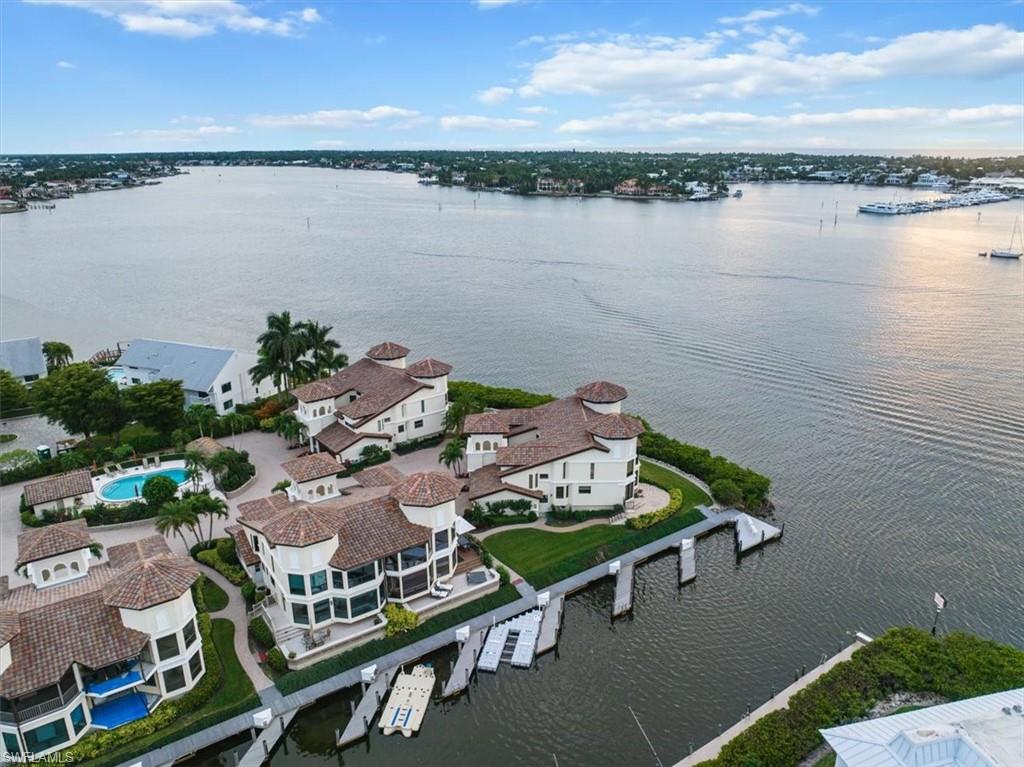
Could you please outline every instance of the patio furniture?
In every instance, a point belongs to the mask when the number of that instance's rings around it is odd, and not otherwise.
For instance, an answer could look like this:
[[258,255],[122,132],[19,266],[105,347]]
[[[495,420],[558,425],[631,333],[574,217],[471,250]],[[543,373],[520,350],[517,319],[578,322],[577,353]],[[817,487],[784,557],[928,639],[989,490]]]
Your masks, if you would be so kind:
[[466,574],[466,580],[469,585],[479,585],[484,583],[488,580],[487,571],[483,568],[479,568],[471,571]]
[[330,630],[326,628],[322,629],[318,629],[305,632],[302,639],[305,649],[310,650],[325,644],[330,635]]

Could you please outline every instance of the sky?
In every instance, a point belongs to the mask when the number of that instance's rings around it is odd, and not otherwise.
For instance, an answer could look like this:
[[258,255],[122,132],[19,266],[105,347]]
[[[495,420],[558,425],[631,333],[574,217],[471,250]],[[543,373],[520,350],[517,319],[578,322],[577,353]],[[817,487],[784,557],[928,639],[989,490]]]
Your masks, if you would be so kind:
[[277,2],[241,0],[1,0],[0,5],[0,154],[255,149],[602,149],[911,152],[978,155],[1024,152],[1024,0],[989,2],[568,2],[556,0],[452,0],[448,2]]

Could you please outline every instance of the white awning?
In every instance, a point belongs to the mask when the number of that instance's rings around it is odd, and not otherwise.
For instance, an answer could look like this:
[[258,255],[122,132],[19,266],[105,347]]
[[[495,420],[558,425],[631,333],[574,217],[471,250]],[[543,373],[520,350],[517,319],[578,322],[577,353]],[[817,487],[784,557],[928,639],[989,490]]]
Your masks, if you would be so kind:
[[457,516],[455,522],[456,535],[464,535],[476,529],[475,526],[470,523],[462,517]]

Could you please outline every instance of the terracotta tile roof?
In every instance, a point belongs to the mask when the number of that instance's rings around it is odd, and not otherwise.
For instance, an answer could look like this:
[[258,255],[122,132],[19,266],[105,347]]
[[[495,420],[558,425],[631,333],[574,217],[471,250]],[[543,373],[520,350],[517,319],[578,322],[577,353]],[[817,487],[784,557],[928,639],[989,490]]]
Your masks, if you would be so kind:
[[20,568],[24,564],[89,547],[93,541],[88,531],[86,519],[76,519],[70,521],[26,530],[19,535],[17,540],[18,552],[15,565]]
[[591,434],[608,439],[630,439],[638,436],[646,431],[643,424],[637,419],[618,413],[611,413],[602,416],[593,421],[588,429]]
[[303,402],[309,402],[332,399],[340,394],[328,381],[331,379],[324,379],[305,384],[292,390],[293,395]]
[[285,493],[275,493],[267,497],[239,503],[237,508],[239,519],[254,523],[262,522],[273,518],[278,512],[292,504],[292,503]]
[[0,645],[5,645],[21,631],[20,619],[17,612],[3,608],[0,612]]
[[105,604],[100,590],[61,603],[59,610],[48,606],[20,614],[21,631],[11,641],[12,664],[0,678],[0,694],[6,697],[17,697],[57,682],[74,661],[94,669],[136,657],[150,640],[146,634],[124,626],[118,609]]
[[82,469],[53,476],[43,480],[25,485],[23,491],[26,503],[30,506],[60,499],[84,495],[93,492],[94,488],[89,469]]
[[366,357],[377,360],[393,360],[402,358],[408,355],[409,349],[395,342],[387,341],[374,346],[366,352]]
[[462,484],[451,475],[440,471],[432,471],[412,474],[403,479],[391,489],[390,495],[402,504],[421,507],[432,507],[456,499],[462,490]]
[[318,443],[329,451],[335,454],[339,454],[344,450],[366,438],[391,439],[389,434],[357,432],[349,428],[339,421],[335,421],[314,436]]
[[469,500],[476,500],[500,491],[508,491],[528,497],[540,499],[544,495],[538,490],[532,490],[507,483],[502,480],[500,468],[495,464],[491,464],[469,473]]
[[400,471],[394,467],[387,464],[382,464],[365,469],[352,475],[352,479],[360,485],[364,487],[381,487],[390,486],[395,484],[402,480],[405,475]]
[[598,403],[612,403],[620,401],[627,397],[627,390],[622,386],[602,380],[593,382],[580,387],[576,391],[576,395],[580,398],[589,402]]
[[382,392],[366,394],[359,398],[338,408],[338,412],[351,419],[357,421],[382,412],[398,401],[394,399],[394,395]]
[[334,458],[324,453],[312,453],[280,464],[282,468],[295,482],[306,482],[334,475],[343,469]]
[[331,520],[320,510],[304,503],[296,503],[295,505],[280,512],[263,526],[262,532],[272,545],[283,545],[293,547],[303,547],[328,540],[337,535],[337,530],[332,527]]
[[148,559],[161,556],[173,556],[172,552],[163,536],[157,534],[134,541],[107,547],[106,552],[111,567],[118,568],[123,568],[138,562]]
[[190,560],[180,557],[160,557],[136,562],[125,567],[121,574],[106,592],[104,602],[109,606],[135,610],[140,610],[159,605],[177,598],[189,590],[192,584],[200,575],[198,567]]
[[9,609],[20,613],[44,607],[51,607],[67,601],[79,598],[104,588],[121,574],[121,570],[113,567],[106,563],[91,565],[87,576],[74,579],[68,582],[39,589],[30,584],[11,589],[5,598],[0,601],[0,609]]
[[466,416],[464,423],[463,431],[467,434],[507,434],[510,430],[511,426],[507,417],[503,417],[501,413],[488,412],[483,413],[471,414]]
[[269,503],[257,509],[260,514],[273,513],[272,519],[238,518],[244,526],[261,532],[272,545],[308,545],[289,542],[305,540],[303,531],[313,524],[319,529],[329,529],[338,542],[338,546],[330,561],[331,566],[341,569],[348,569],[395,553],[411,546],[421,545],[429,541],[432,535],[430,528],[411,523],[401,511],[397,501],[388,495],[353,503],[342,497],[313,504],[299,502],[288,502],[285,507],[271,511]]
[[419,378],[433,378],[448,375],[453,369],[452,365],[429,357],[409,365],[406,369],[406,374]]
[[[396,404],[420,389],[429,389],[431,385],[414,379],[403,370],[389,367],[368,358],[364,358],[326,378],[296,388],[292,392],[300,401],[309,402],[335,398],[351,392],[360,395],[358,399],[339,408],[340,412],[355,420],[372,416]],[[362,400],[369,400],[350,410],[351,405],[356,405]]]
[[236,551],[239,558],[245,565],[252,566],[259,564],[260,560],[258,556],[253,550],[247,534],[242,526],[234,525],[225,528],[225,532],[232,536],[236,545]]

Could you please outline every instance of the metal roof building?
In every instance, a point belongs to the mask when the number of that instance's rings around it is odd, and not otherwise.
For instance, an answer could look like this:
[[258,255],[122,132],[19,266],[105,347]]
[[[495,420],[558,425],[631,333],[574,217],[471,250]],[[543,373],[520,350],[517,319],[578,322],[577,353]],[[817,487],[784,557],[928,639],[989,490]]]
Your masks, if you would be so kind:
[[47,370],[45,361],[42,351],[42,343],[39,337],[16,339],[0,341],[0,368],[8,370],[15,377],[23,381],[30,382],[46,376]]
[[1024,687],[1007,691],[823,730],[822,734],[837,755],[836,767],[1021,767],[1024,763]]
[[118,364],[127,367],[150,371],[156,379],[181,380],[184,389],[197,392],[207,392],[235,352],[231,349],[149,339],[135,339],[120,357]]

